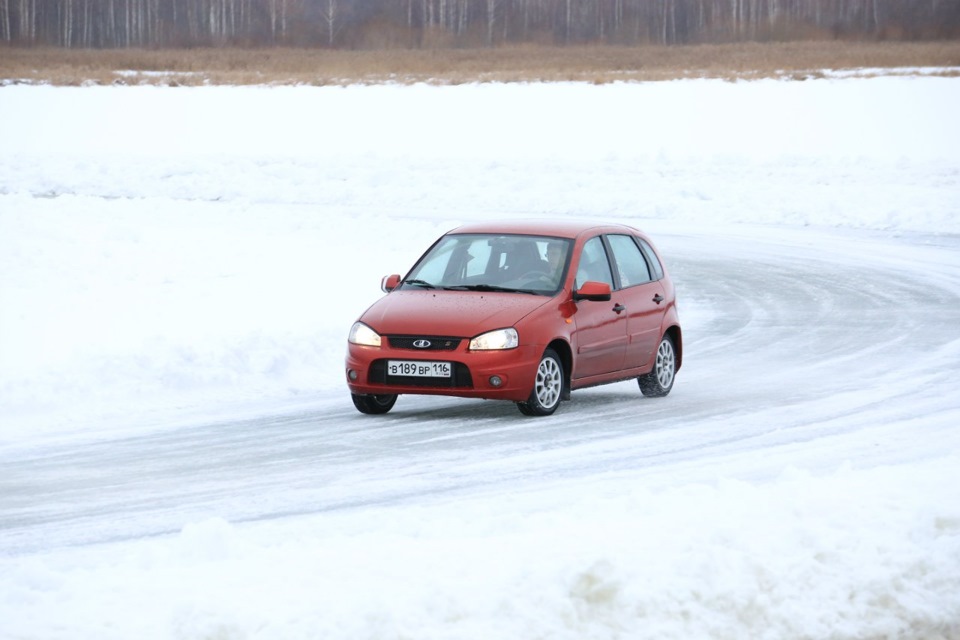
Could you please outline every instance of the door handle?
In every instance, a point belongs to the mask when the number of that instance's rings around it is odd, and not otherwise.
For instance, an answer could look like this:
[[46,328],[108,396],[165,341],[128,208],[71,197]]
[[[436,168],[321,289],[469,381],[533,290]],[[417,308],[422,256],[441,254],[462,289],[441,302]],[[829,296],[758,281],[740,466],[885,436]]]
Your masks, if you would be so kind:
[[665,298],[658,293],[652,299],[655,303],[659,305],[664,299]]
[[613,311],[619,314],[626,310],[626,307],[621,304],[617,303],[613,308]]

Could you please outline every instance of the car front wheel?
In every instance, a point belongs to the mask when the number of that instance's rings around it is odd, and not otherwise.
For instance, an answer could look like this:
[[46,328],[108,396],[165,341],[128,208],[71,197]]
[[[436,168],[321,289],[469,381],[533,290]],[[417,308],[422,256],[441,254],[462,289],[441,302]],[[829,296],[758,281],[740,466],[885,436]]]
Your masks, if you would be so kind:
[[661,340],[656,353],[656,359],[652,371],[638,378],[639,387],[643,395],[650,397],[659,397],[666,396],[672,388],[676,371],[676,354],[673,342],[669,335],[665,335]]
[[558,354],[553,349],[547,349],[544,353],[538,366],[533,389],[529,398],[526,402],[518,402],[517,406],[523,415],[536,416],[546,416],[555,412],[559,405],[564,387],[564,373],[562,363]]
[[377,415],[389,412],[393,407],[396,402],[398,396],[394,394],[375,395],[351,394],[354,405],[361,413]]

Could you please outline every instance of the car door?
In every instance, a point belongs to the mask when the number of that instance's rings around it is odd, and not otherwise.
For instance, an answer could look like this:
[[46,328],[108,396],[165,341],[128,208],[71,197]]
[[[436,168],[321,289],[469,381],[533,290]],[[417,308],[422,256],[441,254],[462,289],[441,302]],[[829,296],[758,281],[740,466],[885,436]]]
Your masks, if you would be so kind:
[[613,295],[625,307],[627,342],[625,352],[624,368],[644,367],[650,362],[659,343],[662,321],[666,306],[664,290],[659,280],[654,278],[652,271],[633,236],[611,234],[606,237],[613,260],[614,273],[618,288]]
[[[623,368],[627,337],[627,315],[617,309],[620,305],[614,300],[604,302],[580,300],[573,318],[576,325],[574,348],[575,359],[572,377],[576,379],[617,371]],[[576,290],[586,281],[604,282],[614,288],[614,281],[607,252],[601,237],[597,236],[587,241],[582,247],[574,286]]]

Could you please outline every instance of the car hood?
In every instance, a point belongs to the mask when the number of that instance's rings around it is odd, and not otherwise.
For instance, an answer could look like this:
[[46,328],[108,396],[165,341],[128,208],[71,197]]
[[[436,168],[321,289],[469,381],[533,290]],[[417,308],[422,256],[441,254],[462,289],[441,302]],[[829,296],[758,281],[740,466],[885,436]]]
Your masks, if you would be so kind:
[[442,291],[410,291],[398,290],[387,295],[371,306],[360,319],[380,334],[391,335],[438,335],[470,338],[490,330],[512,326],[529,313],[550,302],[553,298],[537,295],[505,293]]

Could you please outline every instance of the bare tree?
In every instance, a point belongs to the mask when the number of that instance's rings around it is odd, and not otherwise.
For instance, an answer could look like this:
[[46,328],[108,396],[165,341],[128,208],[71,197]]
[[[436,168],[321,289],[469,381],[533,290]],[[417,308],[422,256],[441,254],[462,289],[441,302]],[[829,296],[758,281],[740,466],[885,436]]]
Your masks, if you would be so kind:
[[324,0],[325,4],[321,11],[321,15],[326,27],[327,37],[327,46],[333,48],[335,36],[338,29],[337,19],[339,19],[338,10],[338,0]]
[[9,0],[0,0],[0,39],[9,43],[12,39]]
[[497,9],[499,4],[498,0],[486,0],[486,40],[487,46],[493,46],[493,36],[496,19]]

